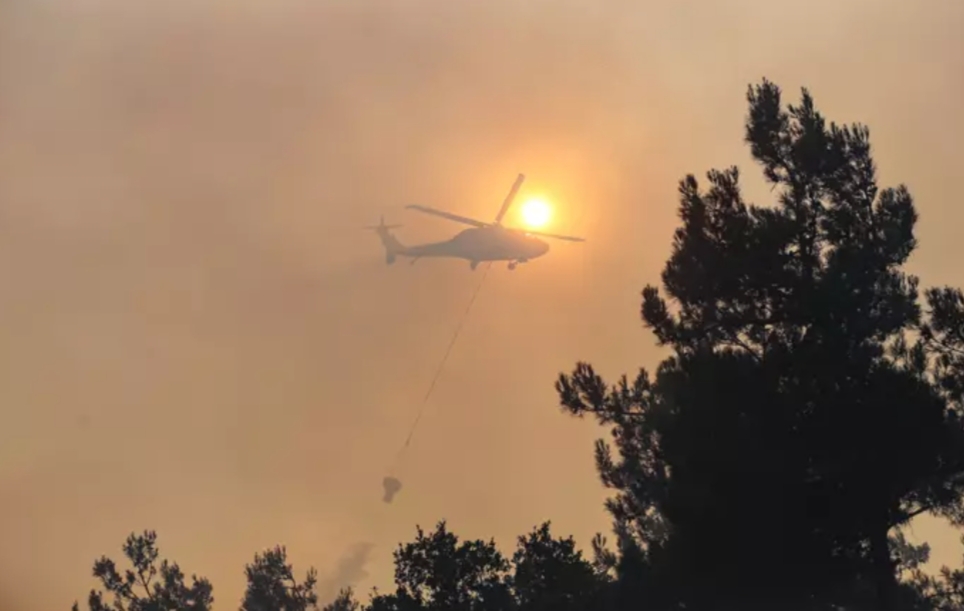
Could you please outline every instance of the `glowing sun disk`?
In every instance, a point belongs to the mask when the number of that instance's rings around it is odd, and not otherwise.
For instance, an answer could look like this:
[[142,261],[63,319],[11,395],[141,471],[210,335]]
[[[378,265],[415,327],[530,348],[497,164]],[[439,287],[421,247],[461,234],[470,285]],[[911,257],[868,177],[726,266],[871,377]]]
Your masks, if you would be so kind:
[[551,218],[552,211],[551,207],[547,201],[541,198],[531,198],[523,203],[521,210],[521,215],[525,225],[531,228],[537,228],[545,226]]

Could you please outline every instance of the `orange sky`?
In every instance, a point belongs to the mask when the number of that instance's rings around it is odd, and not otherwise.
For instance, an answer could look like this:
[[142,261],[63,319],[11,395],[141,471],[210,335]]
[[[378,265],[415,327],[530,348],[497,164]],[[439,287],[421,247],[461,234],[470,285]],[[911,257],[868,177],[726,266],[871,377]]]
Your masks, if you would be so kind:
[[[356,578],[347,559],[364,543],[373,545],[359,587],[388,583],[393,545],[444,517],[461,536],[496,537],[508,550],[514,537],[547,518],[585,544],[608,525],[591,457],[595,426],[560,415],[552,384],[558,372],[585,358],[612,377],[659,359],[637,316],[641,286],[658,280],[675,223],[676,183],[683,174],[739,163],[755,200],[767,198],[741,140],[746,85],[768,75],[793,96],[806,84],[830,119],[869,123],[883,183],[907,182],[918,200],[921,247],[912,264],[925,282],[964,285],[957,190],[964,122],[958,110],[964,89],[964,3],[941,0],[819,0],[797,5],[760,0],[692,1],[381,0],[271,1],[0,0],[0,275],[4,280],[0,360],[0,606],[26,611],[61,608],[86,595],[92,559],[117,550],[130,530],[158,529],[163,553],[214,581],[218,609],[232,609],[241,595],[244,565],[258,549],[285,542],[299,570],[314,563],[332,588]],[[403,211],[404,204],[420,203],[489,219],[519,171],[529,176],[522,192],[547,195],[558,207],[549,231],[586,235],[587,244],[554,244],[549,256],[509,272],[500,264],[488,277],[399,474],[406,486],[392,506],[380,504],[380,484],[478,279],[461,261],[385,267],[376,237],[359,229],[384,214],[405,243],[444,237],[459,227]],[[935,522],[923,522],[914,534],[931,537],[940,561],[954,562],[960,551]]]

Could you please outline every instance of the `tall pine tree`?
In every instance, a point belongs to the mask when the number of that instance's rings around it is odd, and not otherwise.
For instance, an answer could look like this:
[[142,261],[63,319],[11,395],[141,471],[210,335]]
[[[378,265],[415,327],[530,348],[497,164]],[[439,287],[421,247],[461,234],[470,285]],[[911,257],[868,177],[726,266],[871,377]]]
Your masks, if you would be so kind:
[[907,188],[878,189],[867,127],[828,124],[805,89],[800,104],[783,107],[780,88],[767,80],[749,89],[745,139],[777,197],[775,206],[756,206],[743,201],[737,168],[708,172],[705,190],[692,175],[680,182],[680,220],[659,289],[649,285],[643,290],[642,318],[659,342],[673,351],[652,377],[645,370],[610,387],[584,362],[556,383],[564,408],[576,415],[590,414],[612,427],[613,443],[598,442],[597,461],[602,481],[616,492],[608,503],[624,548],[626,588],[667,606],[685,602],[690,609],[815,608],[833,604],[899,609],[902,593],[888,536],[922,511],[961,516],[964,440],[959,412],[964,339],[961,293],[951,289],[928,291],[929,308],[920,306],[918,280],[901,269],[914,249],[917,214]]

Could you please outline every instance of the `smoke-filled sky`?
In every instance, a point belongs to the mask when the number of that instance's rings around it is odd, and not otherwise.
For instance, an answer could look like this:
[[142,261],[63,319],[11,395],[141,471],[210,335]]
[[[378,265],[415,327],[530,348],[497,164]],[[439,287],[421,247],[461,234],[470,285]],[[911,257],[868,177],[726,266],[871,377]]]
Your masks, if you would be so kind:
[[[504,545],[546,518],[584,544],[609,525],[591,458],[595,426],[560,415],[552,382],[582,358],[610,376],[656,364],[659,354],[638,319],[639,289],[658,280],[675,224],[676,182],[687,173],[740,163],[757,201],[767,198],[742,142],[746,86],[767,75],[793,98],[807,85],[831,120],[869,123],[884,184],[907,182],[918,201],[921,246],[912,264],[926,284],[964,284],[958,191],[964,123],[959,111],[964,87],[964,3],[941,0],[686,1],[576,0],[279,0],[0,0],[0,515],[0,607],[28,611],[64,608],[87,594],[94,557],[114,555],[129,531],[156,528],[164,555],[213,580],[218,609],[231,609],[242,595],[243,567],[259,549],[284,542],[299,571],[317,565],[326,594],[350,582],[363,589],[389,585],[393,545],[443,518],[463,537],[495,537]],[[463,262],[431,261],[386,267],[377,237],[360,229],[384,214],[404,243],[445,237],[460,227],[402,210],[417,202],[490,219],[518,171],[529,176],[522,193],[547,195],[557,209],[549,231],[585,235],[587,244],[555,243],[549,255],[513,271],[493,266],[397,476],[406,484],[392,506],[381,503],[381,484],[480,275]],[[960,551],[939,524],[923,521],[913,534],[933,540],[937,561],[956,562]]]

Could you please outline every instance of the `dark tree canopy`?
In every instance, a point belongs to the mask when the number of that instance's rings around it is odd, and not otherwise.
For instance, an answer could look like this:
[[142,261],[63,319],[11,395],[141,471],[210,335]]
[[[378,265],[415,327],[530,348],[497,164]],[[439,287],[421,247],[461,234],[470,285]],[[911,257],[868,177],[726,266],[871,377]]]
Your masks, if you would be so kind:
[[[367,604],[358,600],[350,586],[321,608],[325,611],[602,611],[608,608],[610,579],[605,568],[585,559],[571,538],[553,537],[548,521],[519,539],[511,559],[507,559],[492,541],[461,540],[442,522],[429,534],[418,527],[415,540],[399,546],[395,553],[395,591],[386,594],[374,590]],[[95,573],[120,603],[107,603],[96,591],[90,595],[90,611],[209,611],[213,600],[209,582],[197,579],[193,590],[185,588],[176,566],[164,561],[156,572],[175,576],[152,585],[150,568],[158,559],[153,532],[138,536],[132,535],[124,549],[136,568],[125,578],[117,576],[111,560],[104,558],[95,563]],[[246,567],[247,588],[239,611],[307,611],[319,609],[315,569],[310,569],[302,582],[295,578],[283,546],[255,555],[254,562]],[[141,572],[148,587],[143,589]]]
[[[156,532],[146,531],[141,534],[130,534],[122,549],[132,568],[119,572],[114,561],[105,556],[95,562],[92,574],[101,584],[105,591],[92,590],[88,597],[88,611],[210,611],[213,603],[213,588],[206,579],[193,577],[191,586],[185,584],[184,576],[177,564],[163,560],[158,564],[159,552],[156,542]],[[75,603],[72,610],[79,611],[79,605]]]
[[507,578],[509,564],[497,548],[494,541],[462,541],[448,529],[444,521],[438,524],[435,531],[427,534],[419,527],[414,542],[400,546],[395,552],[395,576],[396,590],[394,594],[374,597],[373,608],[379,610],[395,609],[399,610],[422,609],[433,611],[500,611],[506,608],[511,595]]
[[340,591],[335,600],[325,606],[322,611],[362,611],[362,605],[355,597],[354,590],[350,587],[346,587]]
[[[737,168],[708,172],[705,190],[692,175],[680,182],[680,226],[662,276],[663,291],[648,285],[643,292],[642,318],[659,343],[673,351],[652,377],[643,369],[631,384],[625,377],[611,388],[584,362],[556,383],[563,406],[575,415],[591,414],[612,428],[614,449],[600,441],[596,461],[604,484],[617,492],[608,504],[619,531],[646,557],[652,598],[709,609],[732,603],[744,605],[846,603],[855,597],[875,597],[882,608],[898,604],[897,567],[887,540],[892,531],[923,511],[960,516],[964,454],[960,409],[964,309],[959,290],[928,291],[926,309],[919,304],[917,279],[901,269],[916,246],[914,228],[917,216],[907,188],[878,188],[867,127],[828,124],[805,89],[800,104],[783,107],[779,87],[765,81],[749,90],[746,141],[776,195],[776,206],[755,206],[743,201]],[[863,579],[872,595],[854,586]]]
[[317,608],[318,598],[315,588],[317,583],[317,572],[313,569],[309,570],[303,582],[299,582],[294,575],[293,568],[287,561],[286,547],[280,546],[255,555],[254,562],[246,567],[247,587],[240,611],[306,611]]
[[925,573],[917,566],[909,567],[911,574],[910,581],[915,587],[919,602],[918,609],[930,611],[959,611],[964,610],[964,569],[951,569],[945,566],[940,571],[937,577]]
[[374,596],[369,611],[415,611],[586,611],[603,608],[609,579],[605,572],[583,557],[571,538],[554,538],[549,523],[544,523],[517,541],[517,547],[510,560],[503,556],[493,541],[472,540],[461,541],[442,521],[429,535],[419,528],[414,542],[400,546],[395,553],[395,573],[396,591],[391,594]]
[[550,523],[546,522],[526,536],[519,538],[517,549],[512,558],[514,569],[512,584],[518,608],[527,611],[588,611],[592,609],[602,609],[608,595],[606,590],[609,583],[605,573],[584,558],[572,538],[554,538],[550,531]]

